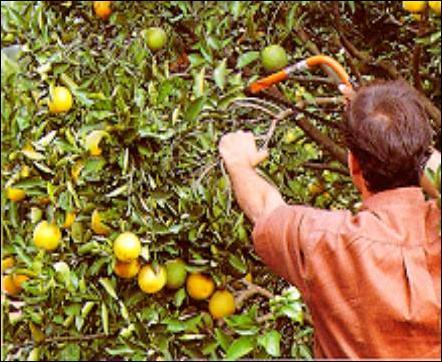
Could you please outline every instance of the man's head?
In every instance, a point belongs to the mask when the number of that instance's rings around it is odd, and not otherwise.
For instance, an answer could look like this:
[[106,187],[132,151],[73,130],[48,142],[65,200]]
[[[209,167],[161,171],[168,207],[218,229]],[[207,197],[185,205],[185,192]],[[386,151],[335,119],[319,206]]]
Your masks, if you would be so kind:
[[432,131],[428,118],[418,95],[416,91],[404,81],[380,81],[359,89],[352,98],[345,113],[343,127],[347,145],[350,151],[349,160],[349,167],[356,186],[361,190],[365,187],[370,193],[374,193],[394,188],[419,185],[419,179],[422,162],[424,161],[432,139]]

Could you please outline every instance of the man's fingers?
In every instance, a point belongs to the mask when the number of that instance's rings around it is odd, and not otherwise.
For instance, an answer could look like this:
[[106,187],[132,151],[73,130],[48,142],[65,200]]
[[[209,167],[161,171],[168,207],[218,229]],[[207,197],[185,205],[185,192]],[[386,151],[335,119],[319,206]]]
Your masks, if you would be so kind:
[[344,84],[340,84],[338,87],[339,91],[343,94],[347,101],[347,102],[351,101],[355,94],[355,93],[354,89],[350,86]]

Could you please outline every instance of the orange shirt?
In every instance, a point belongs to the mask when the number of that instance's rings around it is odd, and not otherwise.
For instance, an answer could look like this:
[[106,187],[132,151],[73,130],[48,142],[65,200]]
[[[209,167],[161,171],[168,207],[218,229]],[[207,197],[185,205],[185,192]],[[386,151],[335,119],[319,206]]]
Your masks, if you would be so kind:
[[314,350],[316,358],[441,358],[441,262],[440,211],[433,201],[425,201],[421,188],[411,187],[380,192],[369,198],[363,204],[363,209],[355,215],[348,211],[330,211],[301,206],[281,206],[268,215],[258,220],[253,233],[254,245],[258,254],[271,269],[299,288],[312,315],[315,331],[315,343]]

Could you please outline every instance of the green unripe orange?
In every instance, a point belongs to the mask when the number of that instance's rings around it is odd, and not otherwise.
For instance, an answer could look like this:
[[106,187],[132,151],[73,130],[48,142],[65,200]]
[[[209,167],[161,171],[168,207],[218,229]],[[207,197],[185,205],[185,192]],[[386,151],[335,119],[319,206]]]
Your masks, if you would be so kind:
[[281,69],[285,67],[288,63],[288,58],[286,53],[284,49],[279,45],[270,45],[263,49],[261,53],[261,58],[263,66],[269,71],[276,71]]

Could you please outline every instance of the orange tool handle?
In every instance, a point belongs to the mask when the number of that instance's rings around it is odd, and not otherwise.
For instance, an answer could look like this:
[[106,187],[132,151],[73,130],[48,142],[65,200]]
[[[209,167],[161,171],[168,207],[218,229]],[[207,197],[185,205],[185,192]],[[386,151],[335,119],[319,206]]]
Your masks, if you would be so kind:
[[334,59],[328,56],[324,55],[318,55],[307,58],[306,60],[287,67],[276,73],[270,75],[253,83],[249,86],[249,90],[253,95],[275,84],[288,78],[290,74],[297,70],[308,68],[308,69],[312,69],[319,65],[323,65],[324,64],[330,67],[338,76],[343,83],[350,87],[352,87],[347,73],[340,63],[339,63]]
[[267,88],[275,84],[288,78],[289,74],[284,69],[280,71],[269,76],[259,80],[255,82],[250,85],[249,89],[252,94],[256,94],[262,90]]
[[341,64],[334,59],[328,56],[324,55],[318,55],[307,58],[306,61],[307,66],[311,69],[319,65],[326,65],[330,67],[337,75],[342,82],[346,85],[351,87],[351,84],[349,80],[349,76]]

